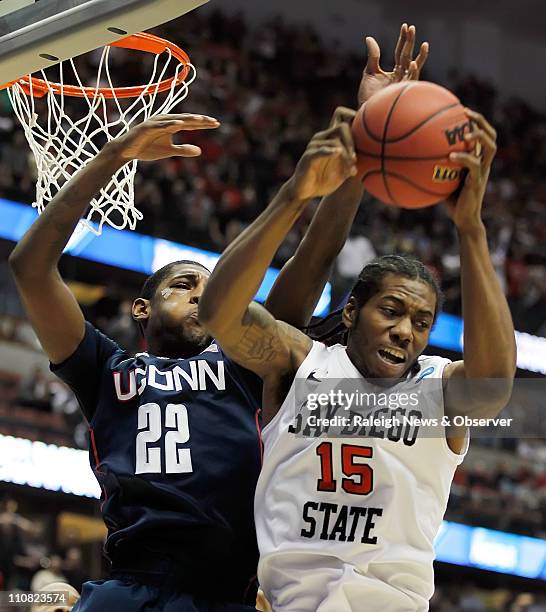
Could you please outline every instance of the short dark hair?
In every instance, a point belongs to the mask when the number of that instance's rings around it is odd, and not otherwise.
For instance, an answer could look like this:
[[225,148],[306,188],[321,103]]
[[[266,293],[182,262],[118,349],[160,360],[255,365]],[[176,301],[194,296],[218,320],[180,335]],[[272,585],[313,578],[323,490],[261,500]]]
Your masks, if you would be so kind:
[[[354,297],[359,309],[381,290],[384,278],[389,274],[401,275],[413,280],[419,280],[429,285],[434,291],[436,298],[436,304],[434,314],[434,322],[441,310],[443,302],[443,295],[438,282],[430,270],[419,260],[413,256],[401,255],[387,255],[376,258],[363,267],[348,297]],[[341,315],[343,308],[339,308],[321,321],[304,329],[306,333],[313,329],[310,335],[315,340],[332,343],[336,340],[346,343],[348,331],[341,320],[329,330],[321,333],[313,331],[317,328],[322,328],[325,323],[332,320]]]
[[148,276],[143,285],[140,292],[139,297],[150,300],[154,298],[157,289],[162,282],[169,274],[174,267],[182,264],[198,266],[202,268],[210,274],[212,272],[202,264],[196,261],[188,260],[178,260],[165,265],[150,276]]

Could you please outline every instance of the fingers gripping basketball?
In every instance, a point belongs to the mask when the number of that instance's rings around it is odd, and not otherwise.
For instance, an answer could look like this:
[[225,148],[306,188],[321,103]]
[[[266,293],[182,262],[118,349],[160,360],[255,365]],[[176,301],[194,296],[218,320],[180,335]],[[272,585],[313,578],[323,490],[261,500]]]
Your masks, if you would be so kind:
[[446,198],[459,186],[462,168],[461,164],[449,158],[450,153],[467,151],[468,147],[464,137],[470,130],[470,122],[456,96],[443,87],[427,82],[406,82],[388,87],[374,96],[358,112],[352,127],[358,158],[358,171],[367,190],[385,203],[408,208],[419,208],[434,204]]

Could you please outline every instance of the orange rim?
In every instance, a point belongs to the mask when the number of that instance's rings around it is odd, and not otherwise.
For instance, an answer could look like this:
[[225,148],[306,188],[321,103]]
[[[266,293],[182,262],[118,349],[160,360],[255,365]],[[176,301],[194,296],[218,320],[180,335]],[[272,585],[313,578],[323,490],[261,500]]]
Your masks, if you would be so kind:
[[100,95],[106,98],[133,98],[143,95],[151,95],[168,90],[174,85],[181,84],[186,78],[190,70],[190,60],[188,55],[174,43],[148,33],[140,32],[129,36],[108,45],[142,51],[157,55],[169,50],[173,56],[183,67],[177,76],[166,79],[157,83],[137,86],[113,88],[107,87],[85,87],[56,83],[30,76],[26,76],[4,85],[0,89],[19,84],[27,95],[32,95],[38,98],[42,97],[50,91],[56,94],[62,94],[74,97],[93,97]]

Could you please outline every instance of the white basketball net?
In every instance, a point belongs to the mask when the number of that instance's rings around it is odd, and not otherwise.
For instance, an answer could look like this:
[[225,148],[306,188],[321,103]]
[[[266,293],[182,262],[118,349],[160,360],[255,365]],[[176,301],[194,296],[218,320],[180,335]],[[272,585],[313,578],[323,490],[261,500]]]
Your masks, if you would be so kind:
[[[54,93],[51,89],[40,99],[26,93],[18,82],[8,88],[8,94],[15,112],[24,129],[27,140],[34,155],[37,168],[36,200],[33,204],[40,213],[66,182],[94,158],[103,144],[125,133],[134,125],[157,115],[167,113],[187,96],[189,87],[196,77],[196,69],[189,64],[189,72],[184,82],[177,83],[176,78],[184,68],[167,47],[165,52],[154,56],[152,74],[149,80],[147,90],[152,93],[154,84],[174,75],[170,90],[160,93],[142,94],[133,99],[106,98],[99,92],[70,100],[80,100],[80,104],[66,103],[70,97],[62,93]],[[90,203],[90,210],[82,222],[93,232],[99,236],[105,223],[117,229],[129,228],[134,231],[137,222],[144,216],[134,205],[134,181],[137,165],[137,160],[128,163],[115,173],[110,181]],[[100,59],[95,88],[103,87],[114,89],[109,67],[110,46],[103,49]],[[80,87],[84,88],[73,60],[59,64],[59,84],[63,85],[64,64],[69,63]],[[80,116],[72,117],[67,113],[77,107],[83,108]],[[47,114],[37,112],[36,106],[45,104],[44,99],[47,103]],[[45,73],[41,70],[41,78],[50,85]],[[72,106],[69,110],[65,112],[65,106]],[[29,88],[32,92],[32,80]]]

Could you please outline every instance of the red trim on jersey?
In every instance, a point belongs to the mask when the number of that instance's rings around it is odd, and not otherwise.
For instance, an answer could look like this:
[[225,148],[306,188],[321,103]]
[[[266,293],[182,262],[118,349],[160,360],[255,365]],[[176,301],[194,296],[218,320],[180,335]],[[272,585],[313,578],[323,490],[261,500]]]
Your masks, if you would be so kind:
[[257,574],[250,578],[250,579],[246,588],[243,595],[243,598],[246,602],[248,595],[249,591],[255,584],[257,588]]
[[97,471],[100,464],[100,462],[97,449],[95,440],[94,431],[91,427],[89,427],[90,437],[91,444],[95,461]]
[[260,448],[260,453],[261,465],[263,465],[263,445],[261,429],[259,421],[259,416],[262,412],[261,408],[260,408],[256,410],[255,417],[255,422],[259,440]]

